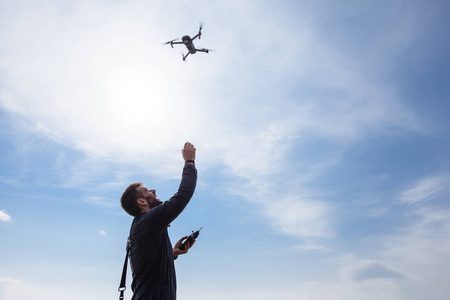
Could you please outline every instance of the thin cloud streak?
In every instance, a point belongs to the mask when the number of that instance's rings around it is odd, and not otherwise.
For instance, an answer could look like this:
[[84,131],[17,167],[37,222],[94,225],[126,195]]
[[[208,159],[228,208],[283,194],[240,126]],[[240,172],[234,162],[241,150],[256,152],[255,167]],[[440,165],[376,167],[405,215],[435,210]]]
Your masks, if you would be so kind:
[[448,189],[450,180],[447,176],[428,176],[430,177],[423,178],[412,187],[402,192],[399,196],[400,201],[408,204],[412,204],[423,201],[428,200],[435,196],[439,193],[447,189]]

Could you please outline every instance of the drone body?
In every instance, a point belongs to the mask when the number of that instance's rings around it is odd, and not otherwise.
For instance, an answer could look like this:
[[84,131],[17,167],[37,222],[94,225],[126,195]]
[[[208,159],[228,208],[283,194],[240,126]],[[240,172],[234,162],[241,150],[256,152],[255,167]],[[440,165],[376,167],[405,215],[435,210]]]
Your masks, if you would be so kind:
[[165,43],[166,44],[170,44],[173,49],[173,44],[184,44],[189,52],[185,55],[183,55],[183,61],[185,61],[186,57],[190,54],[194,54],[197,52],[202,52],[209,53],[210,49],[200,48],[196,48],[193,42],[197,37],[200,39],[202,34],[201,29],[202,31],[202,24],[200,24],[199,33],[192,38],[190,36],[186,35],[181,38],[181,41],[176,41],[177,39],[172,40]]

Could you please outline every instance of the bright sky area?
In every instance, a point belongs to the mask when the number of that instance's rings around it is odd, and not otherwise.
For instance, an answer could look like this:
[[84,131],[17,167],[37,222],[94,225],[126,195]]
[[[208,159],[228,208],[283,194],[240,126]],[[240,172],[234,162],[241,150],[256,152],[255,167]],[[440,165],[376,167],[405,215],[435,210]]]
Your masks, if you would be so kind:
[[[450,292],[450,150],[450,42],[449,1],[426,1],[311,1],[140,1],[40,1],[0,0],[0,299],[5,300],[103,300],[116,298],[131,219],[121,208],[119,200],[124,189],[134,181],[156,189],[159,199],[168,200],[177,190],[183,164],[180,149],[187,140],[197,147],[198,187],[190,204],[168,229],[172,242],[204,226],[194,248],[176,261],[179,300],[241,299],[252,300],[446,300]],[[188,50],[182,45],[162,45],[166,41],[198,33],[199,22],[204,22],[202,39],[194,41],[196,46],[217,51],[181,57]],[[130,274],[125,299],[131,299]]]

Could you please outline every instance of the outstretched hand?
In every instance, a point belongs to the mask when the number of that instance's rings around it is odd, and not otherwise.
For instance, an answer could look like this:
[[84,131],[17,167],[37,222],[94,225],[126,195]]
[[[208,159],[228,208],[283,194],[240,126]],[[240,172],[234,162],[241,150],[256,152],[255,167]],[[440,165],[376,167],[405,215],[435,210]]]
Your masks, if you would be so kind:
[[187,161],[195,161],[196,149],[191,143],[187,142],[184,144],[184,148],[182,150],[182,155],[184,160]]
[[173,253],[175,257],[176,256],[183,254],[186,254],[191,247],[195,244],[195,239],[192,243],[186,242],[186,243],[183,250],[181,249],[180,248],[180,247],[183,242],[183,241],[187,239],[187,236],[184,236],[176,243],[173,249]]

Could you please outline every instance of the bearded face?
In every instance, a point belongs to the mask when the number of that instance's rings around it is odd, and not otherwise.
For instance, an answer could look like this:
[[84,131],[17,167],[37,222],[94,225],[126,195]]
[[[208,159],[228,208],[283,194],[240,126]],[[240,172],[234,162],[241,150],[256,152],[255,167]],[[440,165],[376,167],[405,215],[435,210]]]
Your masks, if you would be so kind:
[[142,196],[142,198],[146,200],[148,205],[148,208],[151,209],[157,206],[162,204],[163,202],[157,198],[155,190],[150,190],[145,187],[146,186],[141,186],[136,189],[136,190],[140,192]]

